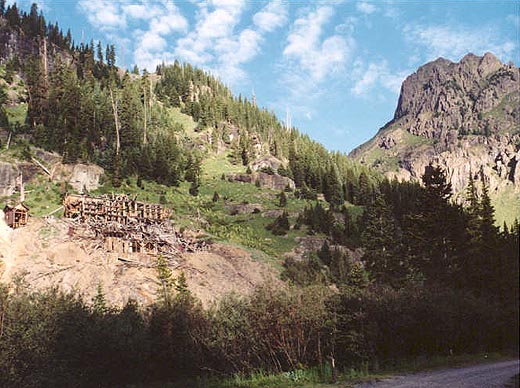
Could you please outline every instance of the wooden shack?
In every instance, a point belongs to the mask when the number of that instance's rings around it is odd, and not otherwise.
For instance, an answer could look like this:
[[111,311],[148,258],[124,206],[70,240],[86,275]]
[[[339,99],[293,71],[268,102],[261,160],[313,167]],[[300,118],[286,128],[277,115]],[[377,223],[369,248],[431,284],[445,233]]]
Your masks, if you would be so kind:
[[5,220],[8,226],[14,229],[21,227],[26,225],[28,220],[28,214],[29,208],[22,202],[14,206],[6,205],[4,209]]

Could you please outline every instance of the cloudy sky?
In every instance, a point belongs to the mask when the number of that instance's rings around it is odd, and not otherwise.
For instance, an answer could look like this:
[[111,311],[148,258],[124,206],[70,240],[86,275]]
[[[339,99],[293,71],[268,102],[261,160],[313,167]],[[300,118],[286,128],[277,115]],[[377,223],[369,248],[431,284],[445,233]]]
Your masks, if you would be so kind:
[[[468,51],[480,55],[489,51],[505,62],[520,63],[520,1],[446,0],[382,0],[378,1],[332,0],[315,1],[293,0],[180,0],[38,0],[48,21],[57,21],[64,31],[71,28],[76,43],[93,40],[116,44],[118,65],[131,69],[135,64],[152,72],[160,62],[186,61],[210,71],[222,79],[235,93],[250,97],[254,91],[259,105],[273,111],[282,119],[290,112],[293,125],[331,149],[347,152],[371,137],[392,117],[397,103],[401,81],[423,64],[440,56],[458,62]],[[22,0],[17,4],[28,11],[30,1]]]

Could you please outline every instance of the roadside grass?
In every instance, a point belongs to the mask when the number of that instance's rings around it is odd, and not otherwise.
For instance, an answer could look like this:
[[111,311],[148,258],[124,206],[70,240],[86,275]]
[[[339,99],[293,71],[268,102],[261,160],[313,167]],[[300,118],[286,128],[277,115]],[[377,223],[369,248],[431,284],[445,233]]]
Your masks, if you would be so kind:
[[[482,353],[466,355],[419,357],[387,364],[378,371],[372,371],[366,363],[356,367],[346,368],[338,373],[337,383],[331,383],[332,374],[329,365],[319,368],[298,369],[293,371],[278,373],[257,372],[247,376],[239,374],[227,378],[203,379],[189,382],[189,385],[163,384],[155,386],[146,386],[151,388],[160,387],[178,387],[189,386],[197,388],[265,388],[350,388],[365,382],[374,382],[401,374],[416,373],[422,371],[460,367],[508,360],[518,356],[511,353]],[[518,375],[511,382],[510,388],[518,387]]]
[[506,385],[505,388],[519,388],[520,386],[520,374],[516,374]]

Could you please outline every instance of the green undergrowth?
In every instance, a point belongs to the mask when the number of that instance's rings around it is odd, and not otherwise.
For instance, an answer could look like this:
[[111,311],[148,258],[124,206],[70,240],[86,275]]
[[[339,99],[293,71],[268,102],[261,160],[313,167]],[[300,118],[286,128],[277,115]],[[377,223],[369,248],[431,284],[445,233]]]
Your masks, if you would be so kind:
[[10,124],[13,125],[22,125],[25,123],[27,114],[28,106],[26,103],[21,103],[12,107],[6,107],[4,108]]
[[[59,183],[50,182],[42,176],[37,181],[26,185],[25,189],[26,191],[25,197],[26,197],[25,203],[29,208],[30,216],[37,217],[43,217],[58,209],[62,204],[62,194],[64,187]],[[59,211],[53,214],[60,216],[63,213]]]
[[205,159],[202,164],[203,172],[203,177],[208,178],[217,178],[221,176],[221,174],[234,173],[243,173],[246,171],[246,167],[241,165],[235,165],[230,162],[228,157],[229,153],[225,151],[225,153],[211,155],[206,158]]

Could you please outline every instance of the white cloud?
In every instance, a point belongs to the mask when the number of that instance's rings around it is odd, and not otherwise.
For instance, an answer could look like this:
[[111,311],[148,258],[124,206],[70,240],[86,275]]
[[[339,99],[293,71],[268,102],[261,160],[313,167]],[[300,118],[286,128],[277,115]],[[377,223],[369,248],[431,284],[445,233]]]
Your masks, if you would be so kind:
[[354,45],[353,39],[343,37],[339,35],[332,35],[322,40],[321,37],[325,24],[330,21],[333,14],[333,8],[326,6],[316,9],[297,19],[294,23],[292,29],[287,38],[288,43],[283,52],[284,58],[289,62],[286,67],[292,69],[297,72],[302,71],[307,74],[303,76],[312,78],[315,81],[321,81],[329,74],[342,68],[350,55]]
[[357,61],[355,70],[353,73],[356,80],[353,86],[350,90],[353,95],[365,97],[371,95],[375,89],[379,90],[383,88],[395,94],[399,93],[401,85],[409,72],[407,71],[391,72],[386,61],[384,60],[377,63],[371,62],[363,71],[363,66],[361,62]]
[[243,81],[246,77],[246,73],[241,67],[243,64],[248,62],[256,56],[260,50],[260,44],[263,37],[257,32],[250,29],[245,29],[239,34],[238,38],[228,38],[220,40],[215,47],[215,52],[217,55],[217,64],[213,66],[213,71],[222,76],[228,82],[233,84]]
[[95,27],[104,31],[116,29],[121,29],[126,27],[126,18],[118,3],[108,0],[79,0],[78,5],[79,9],[85,14],[90,24],[91,24]]
[[366,94],[370,88],[372,88],[378,79],[380,75],[381,69],[381,65],[376,64],[371,62],[367,69],[361,78],[355,84],[351,89],[352,94],[358,95]]
[[268,4],[260,11],[253,16],[253,20],[256,26],[262,31],[271,32],[277,28],[281,27],[285,24],[287,20],[288,10],[288,3],[281,0],[274,0]]
[[204,65],[211,61],[215,58],[215,48],[220,41],[226,39],[232,40],[235,26],[239,23],[241,15],[245,2],[237,0],[228,0],[214,5],[207,3],[198,3],[199,9],[198,18],[195,29],[182,38],[178,40],[175,54],[183,59],[198,65]]
[[456,61],[469,52],[479,55],[489,51],[505,61],[511,59],[517,49],[517,44],[512,40],[499,36],[496,27],[472,28],[461,26],[435,25],[426,26],[422,25],[409,25],[404,28],[403,32],[407,40],[412,44],[425,50],[423,55],[425,60],[430,60],[440,57],[444,57]]
[[154,16],[152,12],[143,4],[130,4],[126,5],[123,5],[123,10],[125,14],[132,18],[137,19],[147,19],[151,16],[150,15]]
[[248,77],[242,66],[251,61],[260,53],[265,34],[273,31],[286,23],[288,4],[281,0],[275,0],[267,4],[258,12],[252,16],[252,25],[246,28],[238,29],[239,24],[243,22],[242,17],[247,4],[247,0],[233,0],[219,1],[215,0],[207,3],[198,3],[199,10],[195,27],[190,33],[178,40],[174,52],[175,56],[201,66],[217,74],[227,83],[235,84],[243,81]]
[[[188,31],[188,22],[173,2],[168,0],[135,0],[131,3],[121,1],[103,0],[79,0],[78,9],[84,14],[91,25],[105,34],[110,41],[127,48],[132,47],[134,62],[143,68],[154,69],[156,65],[167,59],[173,56],[166,52],[169,39],[172,34]],[[133,42],[127,38],[130,23],[139,23],[140,28],[133,31]]]
[[372,3],[361,1],[363,2],[358,2],[356,5],[357,10],[365,14],[371,14],[375,12],[376,11],[376,7]]
[[349,16],[345,18],[344,23],[340,24],[335,27],[335,32],[340,33],[338,34],[343,34],[347,33],[350,34],[354,33],[354,32],[356,28],[359,23],[359,19],[353,16]]

